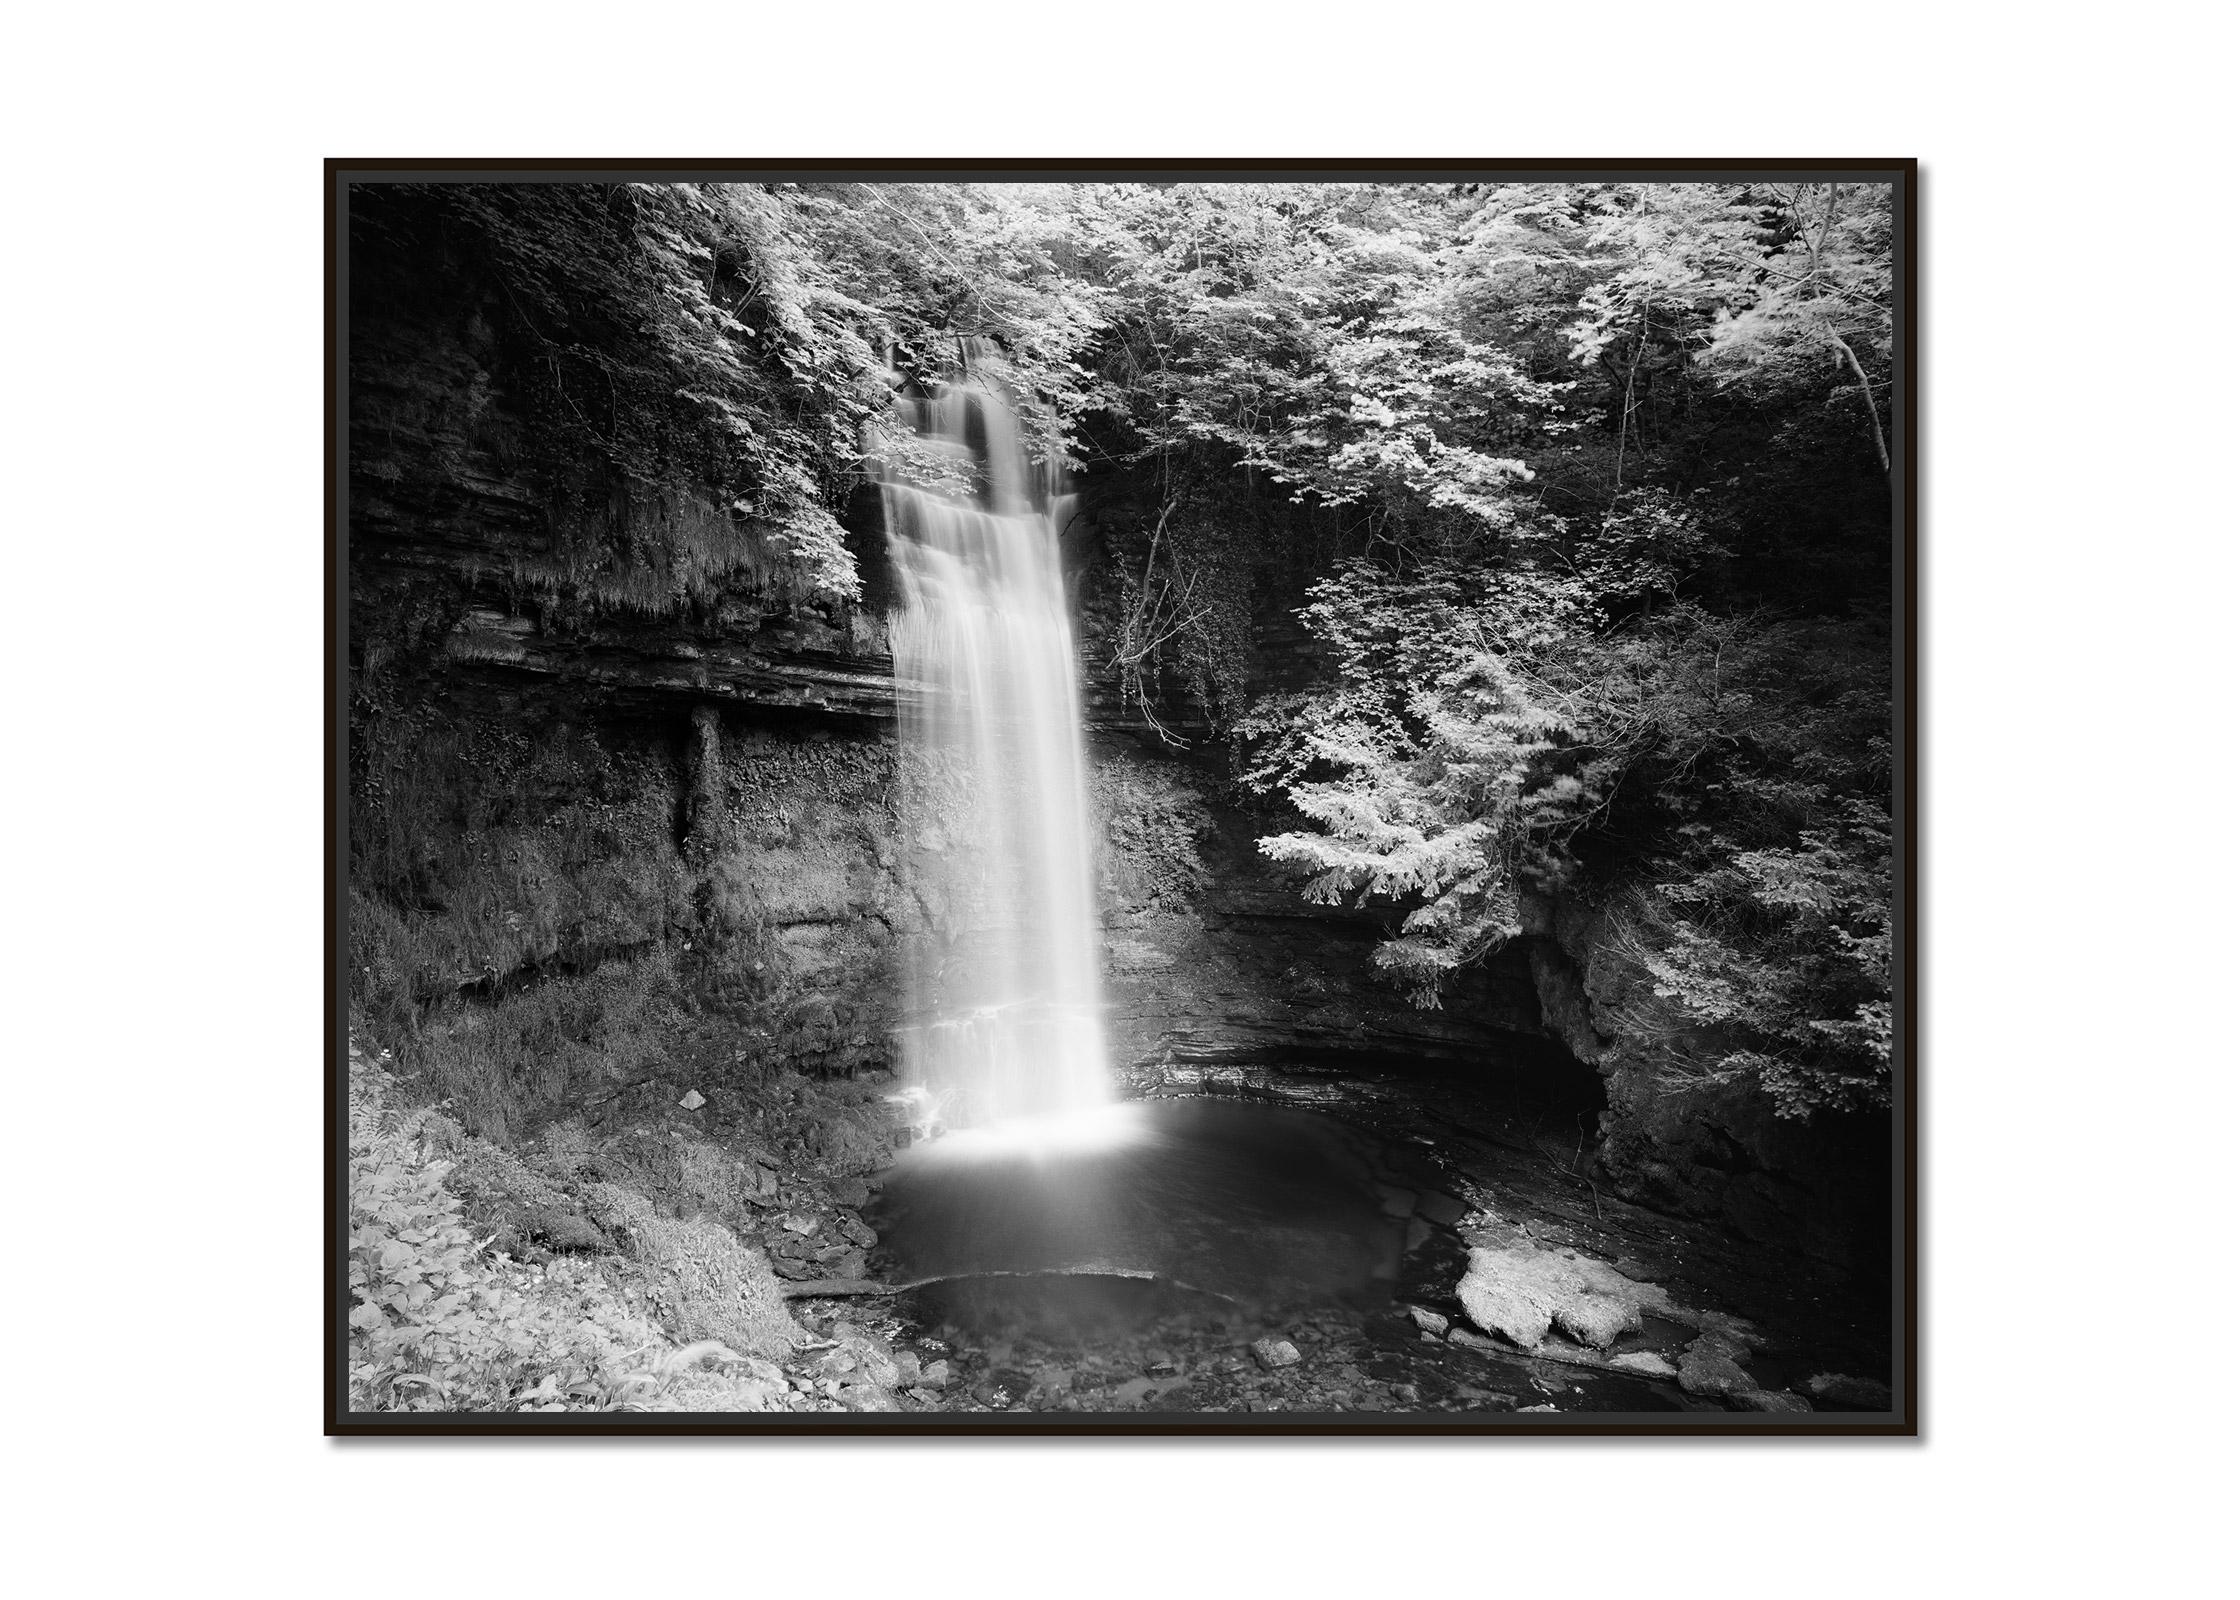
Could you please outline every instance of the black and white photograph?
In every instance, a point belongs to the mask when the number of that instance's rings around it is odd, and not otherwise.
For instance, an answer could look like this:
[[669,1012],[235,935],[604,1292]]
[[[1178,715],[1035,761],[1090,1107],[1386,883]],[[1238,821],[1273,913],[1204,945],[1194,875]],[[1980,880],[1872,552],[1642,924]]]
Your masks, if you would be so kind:
[[329,1431],[1354,1431],[1910,1433],[1918,1426],[1910,974],[1914,165],[1777,160],[1698,164],[666,169],[330,164],[332,950]]
[[2222,476],[2236,422],[2218,290],[2240,246],[2219,163],[2231,101],[2213,13],[2157,0],[2092,18],[1944,4],[1301,8],[439,3],[292,9],[24,7],[8,19],[7,664],[10,1591],[43,1597],[1122,1597],[1652,1594],[1661,1600],[2189,1597],[2223,1592],[2236,1407],[2221,1380],[2233,1124],[2232,604],[2240,563]]

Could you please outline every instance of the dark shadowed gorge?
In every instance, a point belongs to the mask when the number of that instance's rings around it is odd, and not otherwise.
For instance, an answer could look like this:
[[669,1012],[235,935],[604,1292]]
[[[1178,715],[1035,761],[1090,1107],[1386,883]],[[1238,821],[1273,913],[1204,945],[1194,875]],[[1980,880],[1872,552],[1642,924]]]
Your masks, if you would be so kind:
[[[347,268],[351,1399],[355,1410],[1887,1413],[1891,1375],[1891,189],[1878,183],[361,185],[352,191]],[[946,467],[896,411],[966,381],[1003,397],[1046,492],[1077,669],[1103,1043],[1119,1105],[1154,1136],[1062,1172],[1027,1160],[1006,1202],[944,1180],[902,1060],[910,973],[969,934],[957,862],[975,802],[911,768],[888,627],[902,606],[880,481],[990,458],[976,433]]]

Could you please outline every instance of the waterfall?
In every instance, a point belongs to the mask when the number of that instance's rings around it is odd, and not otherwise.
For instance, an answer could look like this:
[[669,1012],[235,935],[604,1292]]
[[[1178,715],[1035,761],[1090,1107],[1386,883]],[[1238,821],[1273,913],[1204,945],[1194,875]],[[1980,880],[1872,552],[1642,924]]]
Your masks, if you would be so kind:
[[897,398],[898,436],[883,452],[881,494],[899,601],[889,618],[901,726],[906,853],[911,886],[934,927],[906,956],[907,1007],[900,1041],[905,1080],[944,1126],[971,1128],[1092,1111],[1110,1102],[1087,816],[1077,667],[1057,545],[1074,503],[1054,463],[1030,463],[1013,406],[992,386],[967,380],[947,385],[930,399]]

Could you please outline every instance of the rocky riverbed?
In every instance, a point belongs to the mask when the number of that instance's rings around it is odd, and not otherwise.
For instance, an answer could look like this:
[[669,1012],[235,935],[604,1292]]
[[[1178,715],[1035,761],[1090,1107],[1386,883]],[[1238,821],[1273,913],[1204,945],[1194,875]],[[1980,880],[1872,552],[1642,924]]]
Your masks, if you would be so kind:
[[[1212,1128],[1231,1145],[1185,1153],[1232,1164],[1149,1196],[1111,1259],[1012,1274],[993,1258],[930,1276],[880,1235],[911,1133],[883,1071],[839,1082],[789,1077],[727,1111],[694,1090],[674,1100],[620,1098],[599,1121],[557,1123],[517,1152],[468,1134],[437,1106],[382,1118],[391,1151],[440,1182],[475,1239],[490,1293],[615,1329],[621,1378],[528,1376],[514,1401],[528,1409],[647,1409],[1068,1415],[1879,1412],[1890,1406],[1875,1285],[1750,1251],[1714,1227],[1667,1218],[1605,1195],[1575,1170],[1553,1106],[1491,1091],[1481,1075],[1184,1066],[1139,1070],[1128,1090],[1165,1128]],[[1350,1254],[1345,1272],[1320,1278],[1297,1263],[1329,1240]],[[1316,1206],[1312,1184],[1347,1185],[1346,1205]],[[1273,1144],[1236,1143],[1259,1123],[1291,1130]],[[376,1072],[372,1057],[353,1049],[354,1092]],[[1279,1261],[1283,1271],[1239,1273],[1237,1261]],[[1065,1192],[1066,1168],[1052,1168],[1050,1195]]]
[[[1260,1071],[1138,1075],[1139,1092],[1346,1109],[1343,1125],[1374,1160],[1374,1182],[1399,1241],[1391,1282],[1319,1303],[1256,1304],[1151,1279],[1105,1276],[977,1277],[880,1294],[867,1281],[819,1285],[803,1276],[811,1262],[853,1272],[867,1227],[858,1203],[878,1182],[836,1187],[808,1217],[791,1211],[769,1235],[778,1270],[794,1277],[795,1313],[813,1338],[792,1378],[796,1404],[814,1408],[1021,1414],[1648,1412],[1878,1412],[1890,1405],[1871,1312],[1876,1288],[1753,1256],[1713,1229],[1674,1221],[1603,1195],[1567,1170],[1538,1110],[1501,1106],[1463,1081]],[[873,1246],[865,1270],[900,1277],[908,1268]]]

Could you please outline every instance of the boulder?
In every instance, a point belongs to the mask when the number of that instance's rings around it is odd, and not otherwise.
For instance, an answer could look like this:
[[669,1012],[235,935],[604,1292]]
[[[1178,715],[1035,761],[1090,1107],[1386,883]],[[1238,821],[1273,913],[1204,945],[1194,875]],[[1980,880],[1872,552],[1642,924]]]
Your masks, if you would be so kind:
[[1472,1249],[1469,1270],[1456,1290],[1466,1315],[1478,1328],[1499,1334],[1523,1350],[1537,1347],[1549,1333],[1556,1296],[1584,1287],[1570,1274],[1559,1280],[1553,1270],[1562,1264],[1527,1248],[1523,1250]]
[[1662,1355],[1646,1351],[1637,1351],[1609,1358],[1608,1364],[1611,1370],[1652,1378],[1668,1379],[1676,1377],[1678,1369]]
[[1480,1245],[1470,1250],[1469,1269],[1456,1290],[1466,1315],[1481,1329],[1498,1334],[1527,1351],[1541,1346],[1554,1326],[1587,1347],[1605,1349],[1622,1333],[1640,1327],[1643,1307],[1664,1310],[1669,1300],[1656,1285],[1637,1283],[1597,1260],[1543,1250],[1520,1234],[1502,1243]]
[[1597,1349],[1607,1349],[1620,1334],[1640,1328],[1641,1315],[1637,1305],[1615,1296],[1590,1293],[1561,1303],[1554,1309],[1555,1324],[1581,1343]]
[[1302,1359],[1298,1348],[1288,1339],[1267,1337],[1252,1342],[1251,1349],[1253,1356],[1263,1367],[1271,1370],[1296,1365]]
[[1724,1399],[1758,1390],[1758,1385],[1736,1362],[1726,1346],[1713,1340],[1699,1338],[1688,1346],[1679,1364],[1678,1381],[1684,1392],[1701,1397]]

